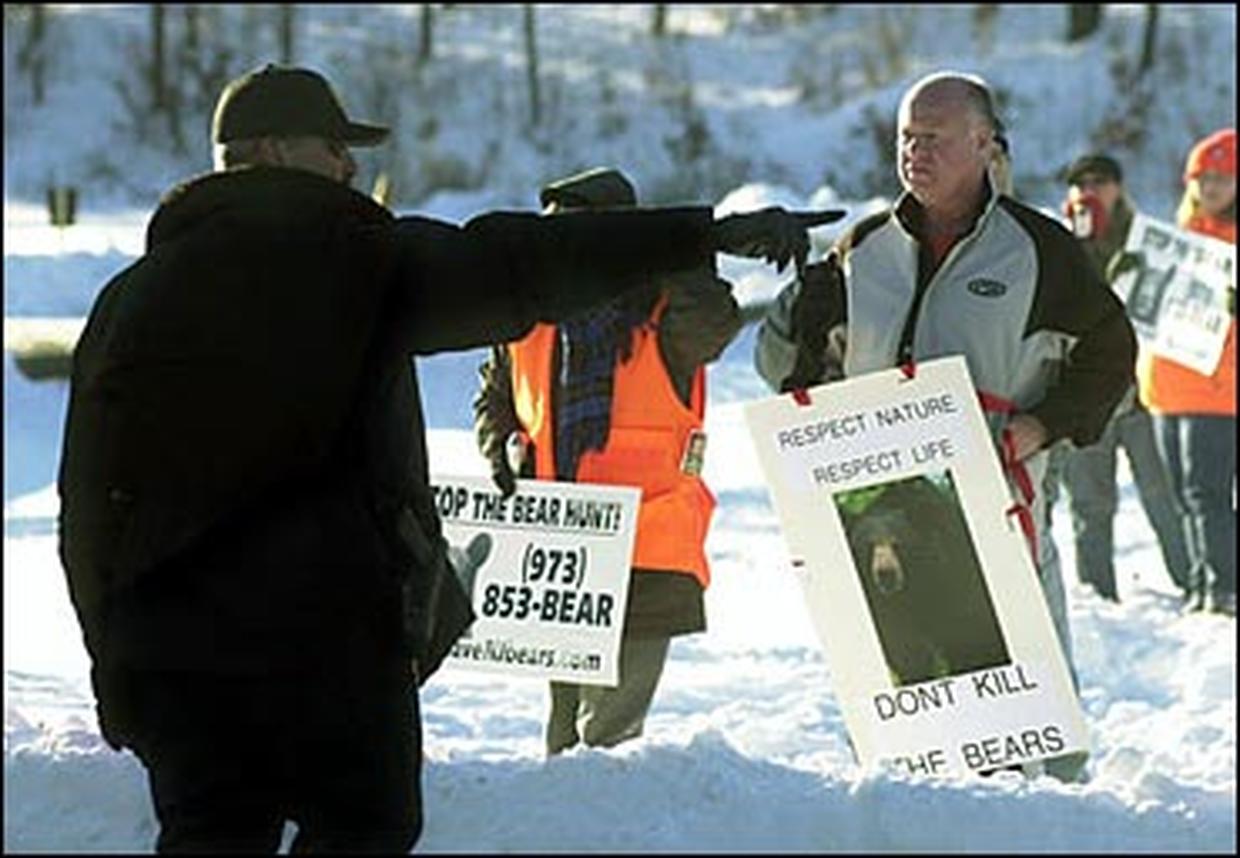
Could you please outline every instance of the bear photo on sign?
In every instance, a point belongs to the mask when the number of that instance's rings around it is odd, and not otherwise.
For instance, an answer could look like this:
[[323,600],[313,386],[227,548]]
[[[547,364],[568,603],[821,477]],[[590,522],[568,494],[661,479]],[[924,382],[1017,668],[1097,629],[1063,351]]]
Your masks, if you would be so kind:
[[839,493],[833,496],[893,684],[898,687],[1012,663],[950,473],[945,471]]
[[1134,285],[1127,304],[1129,317],[1136,321],[1152,328],[1156,326],[1166,293],[1176,274],[1176,265],[1164,269],[1146,268],[1142,273]]

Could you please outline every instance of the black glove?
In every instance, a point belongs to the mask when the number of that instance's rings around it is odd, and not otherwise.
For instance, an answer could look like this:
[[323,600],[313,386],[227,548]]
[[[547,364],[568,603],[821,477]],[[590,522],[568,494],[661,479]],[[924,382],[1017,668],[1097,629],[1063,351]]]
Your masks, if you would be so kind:
[[806,212],[790,212],[780,207],[769,207],[755,212],[728,215],[714,224],[715,247],[718,251],[734,255],[763,259],[776,264],[778,271],[782,272],[790,261],[803,262],[809,251],[808,229],[844,218],[845,212],[841,210],[829,210]]
[[844,276],[838,254],[832,251],[821,263],[805,268],[800,277],[800,286],[791,308],[791,334],[796,347],[796,356],[793,370],[780,386],[783,391],[813,386],[821,382],[826,369],[824,359],[828,343],[828,316],[833,302],[831,291],[844,289]]
[[825,342],[828,316],[833,303],[832,292],[844,289],[844,275],[838,253],[833,251],[819,263],[805,268],[801,278],[801,286],[791,307],[791,332],[794,339],[800,342],[816,337]]

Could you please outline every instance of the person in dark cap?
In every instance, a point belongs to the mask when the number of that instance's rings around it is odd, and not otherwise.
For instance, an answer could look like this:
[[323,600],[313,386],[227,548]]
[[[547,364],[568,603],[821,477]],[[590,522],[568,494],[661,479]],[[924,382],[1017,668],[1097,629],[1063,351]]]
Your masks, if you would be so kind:
[[1075,159],[1066,169],[1064,175],[1065,180],[1069,185],[1080,184],[1082,179],[1092,176],[1097,179],[1111,181],[1119,184],[1123,183],[1123,172],[1121,164],[1112,156],[1102,153],[1086,153]]
[[[513,494],[516,475],[549,480],[641,487],[632,571],[619,655],[619,684],[615,687],[552,681],[545,751],[551,756],[577,745],[611,746],[640,735],[667,658],[671,637],[705,630],[704,591],[711,577],[704,544],[715,503],[701,476],[705,440],[706,364],[716,360],[741,327],[740,313],[729,284],[706,267],[672,276],[651,278],[645,285],[555,324],[539,324],[520,341],[495,346],[480,370],[482,386],[474,404],[477,442],[503,495]],[[598,168],[547,184],[539,194],[545,211],[558,217],[570,212],[634,207],[637,201],[631,181],[616,169]]]
[[[1056,467],[1068,492],[1073,529],[1078,580],[1107,600],[1119,601],[1114,558],[1113,527],[1119,503],[1116,482],[1117,455],[1121,446],[1127,455],[1142,506],[1159,543],[1166,571],[1185,595],[1189,588],[1189,556],[1170,474],[1158,451],[1152,416],[1138,398],[1134,378],[1095,443],[1082,447],[1060,446],[1055,449]],[[1100,279],[1112,283],[1123,266],[1124,250],[1135,212],[1123,185],[1123,173],[1119,162],[1106,154],[1094,153],[1079,157],[1066,169],[1067,195],[1064,204],[1065,217]]]
[[430,488],[424,426],[413,356],[510,340],[646,284],[650,275],[712,267],[716,251],[767,258],[782,266],[808,250],[807,226],[841,216],[769,209],[714,221],[706,206],[545,216],[494,211],[458,226],[421,217],[398,217],[349,186],[356,170],[348,148],[382,143],[389,129],[351,121],[323,76],[306,69],[266,66],[227,85],[211,122],[216,172],[190,179],[164,195],[147,228],[145,255],[112,279],[99,293],[75,350],[58,483],[60,555],[91,662],[101,733],[114,748],[132,748],[147,769],[162,851],[275,851],[287,818],[298,824],[294,851],[408,851],[422,832],[420,719],[417,692],[474,615],[451,570]]
[[[1098,267],[1099,273],[1105,273],[1107,263],[1123,246],[1132,217],[1133,211],[1124,196],[1122,168],[1116,160],[1106,154],[1085,154],[1073,161],[1064,171],[1064,178],[1069,191],[1064,203],[1064,212],[1069,222],[1069,226],[1077,237],[1086,240],[1085,248]],[[1106,253],[1106,259],[1100,259],[1098,255]]]
[[235,79],[227,85],[218,100],[212,119],[215,167],[218,171],[249,164],[293,165],[349,185],[356,172],[356,165],[349,152],[349,146],[367,147],[382,144],[390,134],[388,128],[350,121],[331,87],[321,75],[309,69],[280,67],[270,64]]

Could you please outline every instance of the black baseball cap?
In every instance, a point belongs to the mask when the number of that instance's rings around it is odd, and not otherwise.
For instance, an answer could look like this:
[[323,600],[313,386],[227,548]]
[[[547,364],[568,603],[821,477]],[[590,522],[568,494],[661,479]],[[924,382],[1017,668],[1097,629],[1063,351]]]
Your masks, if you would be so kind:
[[390,131],[386,127],[354,122],[348,119],[338,99],[325,78],[317,72],[305,68],[285,67],[269,64],[231,81],[220,95],[212,119],[212,141],[218,143],[269,136],[316,136],[339,141],[352,146],[374,146],[386,139]]
[[1076,184],[1086,175],[1093,174],[1122,185],[1123,177],[1122,169],[1117,160],[1107,155],[1098,153],[1092,153],[1081,156],[1071,163],[1064,173],[1067,184]]

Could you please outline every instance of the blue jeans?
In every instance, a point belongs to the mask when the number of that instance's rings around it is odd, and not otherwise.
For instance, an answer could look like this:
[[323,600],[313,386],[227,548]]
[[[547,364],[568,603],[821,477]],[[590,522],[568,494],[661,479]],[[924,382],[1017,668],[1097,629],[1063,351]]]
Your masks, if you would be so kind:
[[1216,415],[1173,415],[1155,415],[1158,444],[1167,465],[1173,485],[1185,510],[1184,518],[1189,556],[1191,562],[1190,585],[1197,599],[1234,593],[1236,588],[1236,514],[1232,502],[1236,465],[1236,420],[1234,416]]
[[1118,505],[1116,481],[1117,451],[1122,446],[1127,454],[1142,506],[1159,543],[1165,566],[1171,579],[1181,590],[1188,591],[1190,566],[1180,506],[1169,475],[1157,447],[1151,415],[1144,408],[1134,408],[1112,417],[1097,443],[1084,448],[1070,448],[1064,454],[1063,479],[1069,495],[1076,553],[1077,575],[1081,583],[1089,585],[1105,598],[1118,600],[1114,562],[1113,524]]

